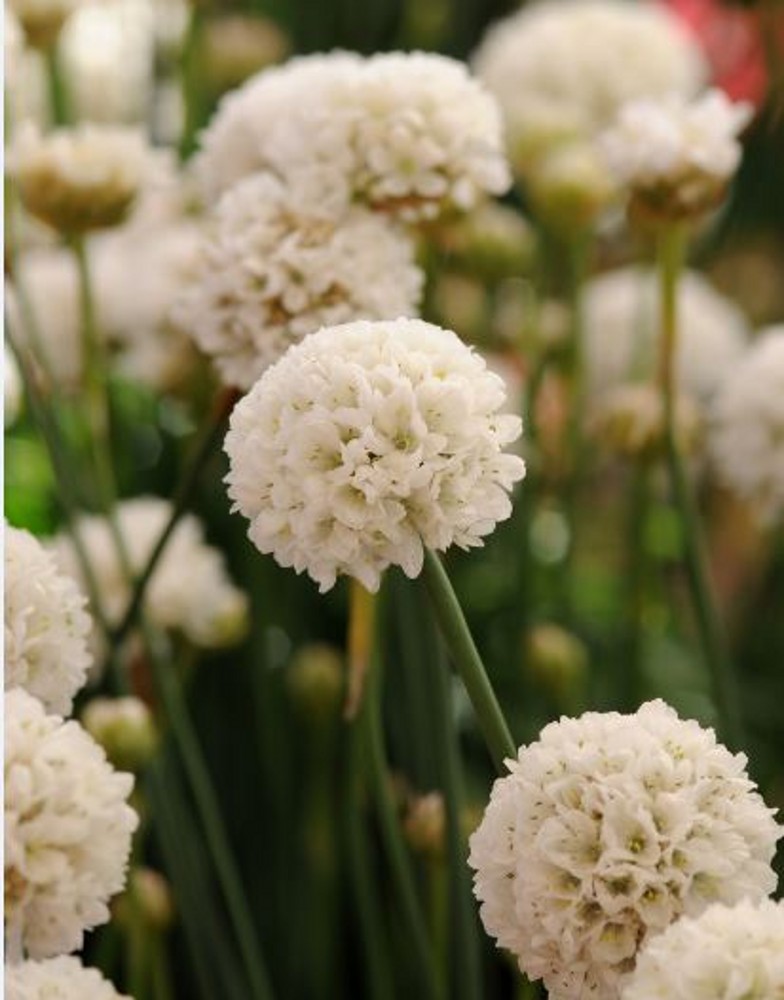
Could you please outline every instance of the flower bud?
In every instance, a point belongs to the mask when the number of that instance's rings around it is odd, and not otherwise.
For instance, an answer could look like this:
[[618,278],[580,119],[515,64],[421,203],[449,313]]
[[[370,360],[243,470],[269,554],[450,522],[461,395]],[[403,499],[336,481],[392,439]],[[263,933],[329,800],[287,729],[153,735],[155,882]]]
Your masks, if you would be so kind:
[[16,181],[22,202],[31,214],[63,234],[69,236],[116,225],[126,217],[150,166],[149,153],[141,134],[133,129],[112,126],[84,125],[71,129],[57,129],[44,136],[31,124],[19,130],[9,156],[10,173]]
[[497,281],[507,277],[517,277],[530,270],[536,250],[535,236],[532,227],[520,213],[509,207],[495,202],[485,202],[475,210],[442,226],[436,234],[441,250],[449,256],[449,265],[489,281]]
[[404,834],[413,851],[433,860],[441,858],[444,852],[446,821],[445,805],[442,793],[432,792],[425,795],[415,797],[409,806],[403,825]]
[[259,71],[284,59],[290,48],[290,42],[281,29],[271,20],[242,14],[229,14],[209,19],[205,25],[200,64],[205,81],[213,91],[219,94],[234,88]]
[[[663,400],[660,390],[654,384],[630,383],[611,388],[598,405],[593,420],[593,431],[598,440],[613,454],[630,459],[651,459],[662,455],[666,444]],[[700,425],[698,410],[688,397],[680,395],[675,402],[675,431],[681,450],[693,453],[699,439]]]
[[576,142],[555,148],[550,154],[539,160],[528,176],[528,188],[534,208],[548,226],[567,235],[582,232],[591,228],[617,197],[617,187],[603,161],[589,144]]
[[10,0],[9,6],[24,30],[26,41],[31,47],[42,50],[49,49],[57,42],[61,29],[75,8],[79,5],[78,0]]
[[88,703],[82,714],[81,721],[84,728],[102,747],[111,763],[120,770],[136,772],[145,766],[155,754],[158,744],[158,732],[150,710],[139,698],[130,696],[119,698],[95,698]]
[[588,667],[588,652],[583,642],[572,633],[554,623],[541,623],[532,628],[527,638],[525,661],[530,675],[538,682],[561,704],[570,704],[582,687]]
[[305,716],[317,722],[324,722],[336,717],[340,710],[344,689],[344,669],[343,660],[338,650],[325,643],[311,643],[302,647],[295,656],[290,666],[287,677],[288,690],[295,708]]
[[135,915],[134,909],[144,922],[145,926],[161,931],[168,929],[171,925],[174,913],[173,899],[168,882],[159,872],[145,866],[137,866],[130,870],[126,892],[118,898],[113,908],[113,916],[121,926],[127,926]]

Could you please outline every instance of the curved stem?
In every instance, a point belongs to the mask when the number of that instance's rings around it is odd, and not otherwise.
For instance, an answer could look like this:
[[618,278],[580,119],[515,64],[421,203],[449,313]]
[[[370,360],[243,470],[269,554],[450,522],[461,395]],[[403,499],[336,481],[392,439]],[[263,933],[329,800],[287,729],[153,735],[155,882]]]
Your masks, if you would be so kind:
[[486,742],[499,774],[505,773],[504,759],[515,756],[515,745],[462,612],[460,605],[440,559],[434,551],[425,550],[424,578],[440,629],[475,710]]
[[710,676],[720,720],[720,728],[727,743],[736,748],[742,743],[742,733],[737,684],[728,653],[726,640],[719,617],[710,579],[699,513],[689,477],[679,446],[675,414],[675,368],[677,353],[677,286],[685,249],[685,234],[680,226],[672,226],[661,235],[659,246],[659,266],[661,309],[661,333],[659,367],[659,380],[664,406],[667,460],[675,504],[682,520],[685,564],[703,654]]

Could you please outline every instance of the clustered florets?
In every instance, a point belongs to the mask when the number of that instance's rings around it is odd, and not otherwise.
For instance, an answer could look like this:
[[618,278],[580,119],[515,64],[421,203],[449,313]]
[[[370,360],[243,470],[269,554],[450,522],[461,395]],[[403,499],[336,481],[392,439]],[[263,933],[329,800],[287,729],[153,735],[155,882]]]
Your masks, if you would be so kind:
[[493,100],[460,62],[431,53],[388,53],[364,59],[353,54],[337,52],[292,60],[282,68],[263,72],[225,99],[212,123],[202,135],[198,169],[206,194],[212,197],[251,172],[270,171],[287,183],[302,201],[340,214],[352,200],[411,222],[434,218],[449,209],[469,210],[484,193],[502,194],[509,186],[500,115]]
[[745,900],[732,907],[719,904],[712,905],[697,918],[684,917],[652,940],[641,954],[634,972],[622,992],[622,1000],[771,1000],[784,996],[784,903],[767,899],[756,903]]
[[378,588],[382,571],[394,563],[413,578],[422,570],[423,546],[443,550],[454,544],[465,548],[476,545],[512,512],[508,493],[525,472],[522,460],[501,450],[520,435],[520,418],[499,413],[505,397],[502,379],[488,371],[482,358],[461,343],[455,334],[419,320],[400,319],[387,322],[358,322],[319,331],[294,348],[269,369],[235,408],[225,446],[231,463],[227,481],[234,506],[250,520],[249,536],[263,553],[272,553],[281,565],[305,571],[327,591],[341,573],[358,578],[370,591]]
[[333,325],[358,318],[377,319],[416,314],[424,276],[414,261],[414,246],[408,236],[384,218],[358,206],[350,207],[339,221],[324,216],[316,206],[303,205],[293,192],[269,174],[257,174],[240,181],[225,194],[215,210],[211,235],[204,241],[199,265],[174,310],[173,319],[182,330],[187,330],[203,350],[213,357],[225,382],[246,389],[293,343],[322,326]]
[[5,642],[4,651],[5,689],[21,687],[39,699],[49,711],[64,715],[70,713],[73,696],[84,683],[92,659],[87,644],[93,624],[85,609],[86,600],[73,579],[59,570],[52,554],[46,551],[37,539],[28,532],[6,525],[4,537],[4,620]]
[[62,956],[38,962],[30,961],[5,966],[5,1000],[131,1000],[117,992],[111,983],[103,977],[98,970],[84,967],[77,958],[70,956]]
[[44,958],[81,948],[84,931],[109,920],[108,899],[123,888],[132,835],[137,823],[136,813],[126,804],[134,783],[132,776],[112,770],[103,752],[78,724],[46,713],[39,701],[20,688],[5,695],[5,864],[6,951],[12,961],[24,954],[32,958]]
[[736,493],[754,506],[764,524],[774,524],[784,512],[784,326],[776,326],[763,333],[728,375],[718,394],[711,412],[709,447],[713,462],[721,479]]
[[589,713],[547,725],[536,742],[520,750],[517,759],[508,762],[510,774],[496,781],[482,822],[471,838],[469,863],[475,870],[475,890],[486,930],[517,957],[521,968],[533,979],[543,979],[553,1000],[578,1000],[587,996],[613,1000],[643,944],[682,914],[697,915],[712,902],[734,903],[744,898],[762,899],[776,887],[776,877],[770,863],[781,831],[745,771],[746,758],[718,745],[713,732],[681,718],[662,701],[646,703],[633,715]]
[[[202,525],[193,514],[179,518],[146,589],[145,606],[151,622],[162,628],[180,631],[194,644],[205,647],[229,645],[243,634],[247,621],[247,596],[230,581],[222,553],[205,542]],[[111,623],[117,624],[126,610],[132,592],[126,568],[120,558],[110,524],[106,518],[94,514],[80,517],[77,526],[101,596],[104,611]],[[130,570],[135,575],[143,570],[171,514],[171,502],[159,497],[140,497],[120,502],[116,510],[117,525],[124,541]],[[72,539],[62,534],[54,543],[59,563],[77,578],[82,578]]]

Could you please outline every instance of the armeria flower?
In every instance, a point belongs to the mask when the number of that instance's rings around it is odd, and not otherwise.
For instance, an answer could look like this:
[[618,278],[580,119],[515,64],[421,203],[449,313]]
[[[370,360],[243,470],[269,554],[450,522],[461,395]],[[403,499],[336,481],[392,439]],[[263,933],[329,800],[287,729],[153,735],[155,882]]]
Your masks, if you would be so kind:
[[[599,400],[612,387],[635,380],[652,378],[656,370],[659,335],[659,298],[655,275],[630,266],[608,272],[588,281],[585,292],[584,348],[587,391],[593,400]],[[739,308],[718,292],[698,272],[686,272],[679,283],[677,304],[678,320],[677,375],[680,389],[700,405],[706,404],[743,354],[750,331],[748,322]]]
[[482,822],[471,838],[469,863],[476,870],[474,885],[485,929],[517,957],[521,969],[532,979],[542,979],[554,1000],[615,1000],[642,947],[681,915],[698,915],[712,902],[734,903],[744,898],[760,900],[774,889],[777,881],[771,863],[781,831],[745,771],[746,756],[732,754],[695,721],[683,721],[662,700],[645,704],[633,715],[589,713],[547,725],[536,742],[520,749],[517,760],[507,761],[510,774],[496,781]]
[[779,325],[764,332],[728,376],[716,397],[711,413],[709,449],[719,476],[734,492],[752,503],[764,524],[773,524],[784,514],[784,325]]
[[62,233],[71,235],[115,225],[125,218],[152,164],[151,154],[140,131],[129,128],[85,124],[72,128],[59,128],[43,136],[32,123],[25,123],[17,132],[9,156],[9,170],[16,181],[23,205],[34,216]]
[[234,410],[225,444],[231,465],[227,480],[234,507],[250,520],[249,536],[262,553],[272,553],[280,565],[307,572],[326,592],[341,574],[352,576],[374,592],[386,567],[399,564],[410,578],[421,573],[424,546],[441,551],[453,544],[466,548],[476,545],[512,512],[508,492],[525,473],[522,460],[501,450],[520,435],[520,417],[498,414],[505,397],[502,380],[487,370],[484,360],[460,342],[455,334],[419,320],[402,319],[384,322],[358,322],[321,330],[305,339],[265,373]]
[[784,902],[767,899],[756,903],[745,900],[734,906],[713,905],[697,918],[682,918],[660,935],[653,938],[640,955],[637,966],[622,992],[623,1000],[771,1000],[784,996]]
[[697,217],[718,204],[740,161],[741,149],[737,136],[751,117],[751,106],[743,103],[732,104],[723,91],[713,89],[691,102],[673,94],[661,99],[642,99],[630,102],[620,109],[616,123],[600,137],[600,147],[612,172],[631,194],[630,211],[639,213],[643,220],[670,220]]
[[115,772],[107,762],[104,753],[77,723],[46,714],[41,703],[22,689],[14,689],[5,695],[5,862],[6,954],[15,961],[24,954],[37,960],[81,948],[84,931],[109,920],[108,900],[123,888],[133,832],[137,825],[137,814],[126,804],[134,783],[131,775]]
[[695,93],[708,72],[698,45],[679,19],[657,3],[628,3],[622,0],[539,0],[490,27],[473,60],[476,73],[499,100],[506,122],[510,155],[515,166],[525,175],[533,162],[565,139],[590,140],[602,129],[608,126],[621,105],[634,98],[675,93],[687,95]]
[[62,956],[42,961],[27,961],[16,964],[6,964],[4,971],[5,995],[6,1000],[131,1000],[117,992],[113,985],[96,969],[83,966],[78,958],[71,956]]
[[[247,625],[248,602],[246,595],[230,581],[222,552],[206,543],[202,525],[194,515],[186,515],[178,521],[147,586],[144,607],[151,621],[163,628],[181,632],[195,645],[209,647],[231,645],[241,637]],[[118,623],[130,600],[131,589],[108,522],[103,516],[89,515],[80,518],[77,525],[93,571],[106,615],[112,624]],[[171,514],[171,502],[159,497],[140,497],[120,502],[116,510],[116,518],[126,549],[132,573],[137,574],[143,570]],[[54,544],[59,563],[81,579],[79,564],[70,538],[59,535]]]
[[334,221],[301,204],[296,194],[270,175],[260,174],[246,178],[224,195],[216,209],[212,235],[205,240],[201,260],[187,290],[173,312],[173,321],[213,358],[225,382],[246,389],[293,343],[320,327],[356,319],[375,319],[416,313],[423,282],[422,271],[415,265],[413,240],[388,220],[358,206],[348,209],[344,216]]
[[207,193],[214,195],[248,173],[268,169],[295,186],[304,201],[338,212],[354,199],[412,222],[436,217],[446,211],[470,209],[485,193],[502,194],[509,185],[500,116],[494,101],[461,63],[440,55],[421,53],[388,53],[363,60],[347,52],[295,59],[282,68],[261,73],[225,100],[203,137],[199,168]]
[[70,713],[74,694],[83,686],[92,659],[87,644],[93,622],[85,610],[86,601],[74,580],[59,570],[53,557],[29,532],[6,525],[4,540],[4,600],[5,638],[4,657],[6,689],[22,687],[43,702],[47,710],[65,715]]

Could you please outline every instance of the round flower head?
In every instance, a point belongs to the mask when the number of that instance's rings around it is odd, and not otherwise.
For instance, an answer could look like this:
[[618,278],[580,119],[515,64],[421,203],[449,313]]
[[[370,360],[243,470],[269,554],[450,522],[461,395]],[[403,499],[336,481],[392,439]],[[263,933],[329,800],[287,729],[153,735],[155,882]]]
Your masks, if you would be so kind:
[[62,233],[70,235],[115,225],[126,216],[150,166],[150,153],[140,132],[130,128],[90,125],[58,129],[43,135],[30,123],[18,130],[9,157],[10,172],[16,181],[23,205],[34,216]]
[[74,694],[84,684],[91,661],[87,643],[92,626],[91,620],[85,609],[86,602],[75,581],[58,569],[55,559],[30,533],[6,525],[4,541],[5,688],[22,687],[41,701],[48,710],[63,715],[70,714]]
[[262,73],[225,101],[203,137],[199,169],[208,192],[222,189],[251,171],[270,170],[293,185],[305,201],[338,211],[355,199],[411,222],[435,218],[446,211],[470,209],[484,193],[501,194],[509,187],[500,116],[493,99],[459,62],[440,55],[420,53],[388,53],[362,60],[349,54],[340,53],[294,60],[283,68]]
[[212,235],[205,240],[201,259],[188,288],[173,311],[173,321],[213,357],[224,381],[246,390],[292,344],[319,327],[361,318],[374,319],[416,313],[424,276],[414,262],[414,242],[390,221],[358,206],[348,208],[346,215],[335,222],[301,206],[295,194],[270,175],[260,174],[246,178],[223,196],[216,210]]
[[443,550],[454,544],[464,548],[476,545],[512,512],[508,493],[525,472],[522,460],[501,450],[520,435],[520,417],[498,414],[505,397],[502,379],[488,371],[484,361],[450,332],[419,320],[401,319],[384,322],[357,322],[319,331],[288,351],[235,407],[224,446],[231,462],[227,480],[234,507],[250,520],[249,536],[262,553],[272,553],[280,565],[307,572],[326,592],[341,574],[353,576],[372,592],[378,589],[383,571],[394,563],[413,578],[421,572],[424,547]]
[[117,992],[110,982],[96,969],[84,967],[78,958],[70,956],[62,956],[38,962],[30,961],[5,966],[4,975],[6,1000],[130,1000]]
[[[228,575],[222,553],[205,542],[202,525],[194,515],[185,515],[178,522],[154,571],[146,590],[145,609],[151,621],[162,628],[180,631],[195,645],[207,647],[230,645],[241,637],[245,630],[248,610],[246,595],[235,587]],[[117,623],[126,610],[131,594],[124,568],[118,557],[110,526],[104,517],[92,515],[79,518],[78,528],[95,576],[105,612],[110,622]],[[124,541],[132,573],[137,574],[143,570],[171,514],[170,501],[155,497],[141,497],[120,502],[116,510],[117,522]],[[81,579],[79,565],[70,537],[60,536],[54,541],[58,562]]]
[[506,121],[510,154],[516,167],[525,173],[532,162],[564,139],[591,139],[611,122],[619,107],[630,99],[646,96],[695,93],[708,71],[696,42],[692,39],[680,20],[660,4],[619,0],[539,0],[491,27],[475,56],[474,66],[478,75],[499,100]]
[[44,958],[81,948],[84,931],[109,920],[108,899],[123,888],[133,832],[137,825],[137,814],[126,804],[133,785],[132,776],[112,770],[102,750],[77,723],[46,714],[40,702],[20,688],[5,695],[5,873],[6,955],[17,961],[23,953],[32,958]]
[[154,756],[158,743],[158,735],[152,713],[145,703],[134,695],[116,698],[92,698],[83,710],[80,720],[85,729],[105,751],[110,762],[119,769],[137,772]]
[[681,718],[661,700],[645,704],[633,715],[589,713],[547,725],[536,742],[520,749],[517,760],[508,760],[510,774],[496,781],[482,822],[471,838],[469,863],[475,870],[474,887],[485,929],[517,957],[521,969],[532,979],[543,979],[552,1000],[616,1000],[625,975],[633,969],[638,950],[680,916],[700,914],[711,902],[733,903],[743,898],[762,899],[776,887],[776,875],[770,866],[781,831],[745,771],[746,757],[732,754],[716,741],[713,731]]
[[711,414],[709,449],[719,476],[731,489],[754,505],[763,523],[770,524],[777,521],[784,513],[784,325],[771,328],[758,339],[728,376],[717,395]]
[[681,919],[663,933],[653,938],[640,955],[637,966],[622,992],[623,1000],[736,1000],[777,1000],[784,995],[784,903],[768,899],[755,903],[745,900],[731,907],[716,903],[698,917]]
[[29,44],[35,48],[50,48],[56,41],[63,25],[73,12],[87,0],[8,0],[9,5],[22,26]]
[[[659,299],[655,275],[630,267],[608,272],[588,282],[585,293],[584,346],[587,390],[592,399],[599,399],[612,387],[638,379],[648,379],[655,372],[659,335]],[[750,329],[747,321],[737,306],[719,293],[697,272],[687,272],[678,284],[678,342],[677,373],[680,389],[698,404],[706,403],[743,354]]]
[[751,118],[751,106],[743,103],[733,104],[721,90],[711,90],[689,103],[682,97],[672,95],[658,99],[642,99],[630,102],[621,108],[616,123],[600,137],[600,146],[610,169],[631,195],[630,210],[645,220],[668,220],[698,217],[718,203],[740,160],[741,148],[736,136]]

